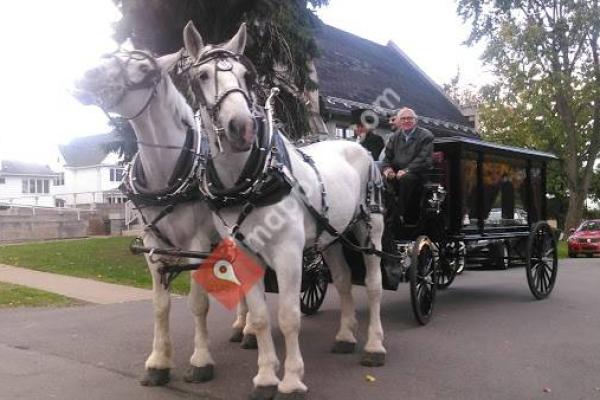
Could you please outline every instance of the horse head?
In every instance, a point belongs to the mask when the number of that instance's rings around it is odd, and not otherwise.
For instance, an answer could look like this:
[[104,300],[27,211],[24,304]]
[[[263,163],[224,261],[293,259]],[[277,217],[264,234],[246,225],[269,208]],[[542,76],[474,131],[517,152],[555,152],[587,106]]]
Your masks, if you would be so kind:
[[180,52],[156,58],[143,51],[134,50],[111,53],[103,56],[100,63],[84,72],[83,76],[76,81],[73,95],[84,105],[96,105],[100,107],[106,112],[114,112],[128,119],[133,119],[144,113],[156,94],[159,85],[167,73],[180,58]]
[[222,139],[227,143],[233,152],[242,152],[250,149],[256,138],[257,131],[254,115],[254,100],[253,85],[256,79],[256,72],[253,65],[243,54],[246,43],[246,27],[243,23],[237,33],[227,42],[218,46],[204,45],[201,35],[190,20],[184,30],[184,41],[186,49],[194,61],[188,71],[190,75],[192,90],[203,114],[203,122],[208,125],[209,131],[220,144]]

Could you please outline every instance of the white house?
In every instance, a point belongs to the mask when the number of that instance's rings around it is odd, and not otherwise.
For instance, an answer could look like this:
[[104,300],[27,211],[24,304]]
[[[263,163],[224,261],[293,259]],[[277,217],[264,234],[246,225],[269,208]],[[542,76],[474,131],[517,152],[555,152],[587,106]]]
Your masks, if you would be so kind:
[[118,190],[123,174],[123,168],[120,164],[118,155],[108,151],[107,146],[115,140],[112,133],[92,136],[76,138],[67,145],[59,146],[62,167],[59,167],[59,178],[64,185],[55,187],[57,196],[64,200],[64,206],[69,206],[104,203],[113,204],[126,203],[126,197]]
[[53,194],[55,184],[59,176],[56,172],[52,171],[48,165],[41,165],[16,161],[4,160],[0,162],[0,203],[5,204],[32,206],[54,207],[56,204]]

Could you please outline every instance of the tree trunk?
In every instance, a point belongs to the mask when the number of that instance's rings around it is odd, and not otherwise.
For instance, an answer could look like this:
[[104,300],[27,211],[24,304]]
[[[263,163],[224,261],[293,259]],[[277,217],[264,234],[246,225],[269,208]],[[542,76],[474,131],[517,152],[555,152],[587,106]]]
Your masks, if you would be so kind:
[[[310,130],[311,130],[310,134],[322,136],[328,136],[328,129],[320,113],[319,92],[318,88],[312,91],[305,90],[305,96],[308,101],[309,120]],[[309,78],[318,84],[318,76],[314,60],[308,61],[308,66],[310,73]]]
[[578,192],[576,188],[569,188],[570,193],[569,202],[567,213],[566,217],[564,230],[567,232],[572,228],[576,228],[580,223],[582,219],[584,210],[584,203],[588,193]]

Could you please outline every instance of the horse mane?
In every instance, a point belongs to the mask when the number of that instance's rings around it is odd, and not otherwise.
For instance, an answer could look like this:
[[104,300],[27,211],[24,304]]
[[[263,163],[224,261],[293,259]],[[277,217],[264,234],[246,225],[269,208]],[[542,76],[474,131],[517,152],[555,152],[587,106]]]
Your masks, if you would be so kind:
[[175,119],[180,121],[184,121],[191,126],[194,126],[194,115],[193,110],[183,94],[177,87],[169,74],[165,74],[162,83],[165,93],[165,104],[169,107],[169,111],[173,114]]

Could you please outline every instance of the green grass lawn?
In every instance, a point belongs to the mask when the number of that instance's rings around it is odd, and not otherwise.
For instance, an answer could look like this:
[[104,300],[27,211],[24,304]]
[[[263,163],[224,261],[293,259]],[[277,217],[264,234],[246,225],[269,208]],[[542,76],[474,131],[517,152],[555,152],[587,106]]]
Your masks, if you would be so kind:
[[22,286],[9,284],[0,282],[0,309],[12,307],[48,307],[65,306],[77,304],[75,300],[55,294]]
[[[133,238],[129,237],[110,237],[46,242],[17,245],[0,246],[0,263],[42,271],[91,279],[143,288],[151,288],[151,277],[146,265],[145,258],[141,255],[137,256],[130,253],[129,246]],[[186,293],[189,289],[189,275],[185,272],[173,282],[173,291],[177,293]]]

